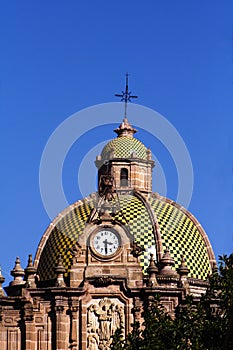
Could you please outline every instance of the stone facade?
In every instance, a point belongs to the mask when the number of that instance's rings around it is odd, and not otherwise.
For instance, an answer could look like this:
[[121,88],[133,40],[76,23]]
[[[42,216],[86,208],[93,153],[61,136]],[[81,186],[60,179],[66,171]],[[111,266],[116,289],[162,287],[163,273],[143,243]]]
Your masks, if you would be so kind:
[[[131,330],[131,324],[135,321],[142,322],[141,313],[144,301],[159,292],[162,303],[172,315],[175,308],[188,293],[193,293],[200,296],[207,286],[207,282],[189,280],[183,263],[178,273],[171,269],[173,262],[167,250],[164,255],[160,270],[158,270],[152,255],[147,277],[143,275],[139,260],[141,250],[131,239],[124,227],[115,227],[122,237],[122,245],[117,255],[109,259],[104,259],[93,252],[91,246],[85,245],[85,235],[89,235],[96,228],[94,224],[89,226],[75,249],[69,279],[63,279],[64,271],[59,261],[57,271],[57,278],[50,282],[51,286],[44,286],[35,278],[35,288],[27,287],[27,282],[22,279],[5,288],[9,297],[2,296],[0,300],[0,339],[1,349],[60,350],[76,349],[83,350],[103,349],[108,350],[110,345],[112,335],[118,326],[124,329],[125,334]],[[101,225],[109,228],[113,227],[111,222],[103,221]],[[18,260],[16,269],[20,268]]]

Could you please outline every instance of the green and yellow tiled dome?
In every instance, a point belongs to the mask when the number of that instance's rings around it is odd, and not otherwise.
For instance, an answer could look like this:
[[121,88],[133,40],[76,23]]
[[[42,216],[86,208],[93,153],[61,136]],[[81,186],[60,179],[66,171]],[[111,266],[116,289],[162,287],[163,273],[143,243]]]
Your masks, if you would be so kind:
[[[136,242],[146,250],[141,257],[141,264],[142,268],[145,272],[148,265],[150,250],[156,248],[159,255],[159,241],[161,242],[163,252],[168,245],[171,256],[175,262],[175,268],[179,267],[183,254],[185,258],[187,266],[190,270],[189,277],[205,280],[211,271],[211,264],[213,257],[212,250],[205,232],[195,218],[186,210],[170,200],[153,193],[149,198],[135,195],[120,195],[119,198],[120,209],[116,217],[123,224],[127,223]],[[96,193],[85,199],[77,202],[69,207],[57,217],[49,227],[42,239],[38,249],[35,261],[37,265],[39,275],[41,280],[46,280],[54,278],[54,269],[59,255],[61,254],[68,275],[71,264],[71,248],[78,241],[78,236],[82,233],[91,211],[95,206],[97,195]],[[153,216],[156,221],[157,228],[156,233],[153,224]]]
[[135,138],[134,137],[130,138],[126,136],[121,136],[123,137],[118,137],[114,139],[107,143],[107,144],[103,149],[101,155],[103,160],[104,159],[109,159],[113,157],[116,158],[130,158],[134,153],[134,158],[147,159],[147,149],[142,142]]
[[[147,184],[148,180],[140,172],[141,164],[147,162],[149,167],[153,168],[153,163],[148,156],[149,151],[143,144],[133,136],[136,131],[129,123],[125,117],[118,129],[114,130],[119,136],[111,141],[102,149],[101,160],[122,158],[127,159],[129,164],[133,157],[133,163],[139,159],[137,170],[131,172],[130,165],[127,174],[129,181],[116,198],[119,210],[115,213],[115,217],[122,225],[127,224],[134,240],[144,249],[139,261],[143,270],[146,274],[151,251],[155,251],[158,262],[162,257],[167,246],[175,263],[174,268],[179,268],[183,256],[189,270],[189,277],[205,281],[212,270],[215,259],[208,237],[199,223],[190,212],[171,200],[152,193]],[[67,272],[65,276],[69,275],[72,260],[71,249],[77,243],[93,210],[98,206],[99,195],[95,193],[88,197],[73,204],[63,211],[50,225],[42,238],[37,251],[35,263],[41,281],[49,280],[55,277],[54,270],[60,254]],[[137,183],[130,189],[131,180],[130,176],[138,180],[139,185],[144,180],[145,187],[139,189]],[[116,165],[121,174],[121,162]],[[110,168],[108,176],[113,176]],[[99,173],[100,179],[102,174],[100,167]],[[102,196],[101,190],[100,186],[99,191]]]

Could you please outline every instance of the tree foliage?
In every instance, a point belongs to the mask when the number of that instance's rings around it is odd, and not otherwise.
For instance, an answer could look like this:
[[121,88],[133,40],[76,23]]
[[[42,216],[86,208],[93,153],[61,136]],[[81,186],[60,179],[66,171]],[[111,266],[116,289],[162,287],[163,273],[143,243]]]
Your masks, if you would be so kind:
[[124,340],[121,330],[117,330],[114,336],[111,346],[111,350],[186,350],[190,349],[195,350],[227,350],[233,349],[233,253],[228,257],[225,255],[219,258],[219,271],[215,270],[210,279],[210,286],[205,295],[198,301],[193,298],[192,295],[188,295],[185,300],[176,310],[175,318],[171,318],[165,309],[161,304],[158,295],[146,301],[143,314],[144,322],[142,328],[138,322],[132,325],[132,330]]

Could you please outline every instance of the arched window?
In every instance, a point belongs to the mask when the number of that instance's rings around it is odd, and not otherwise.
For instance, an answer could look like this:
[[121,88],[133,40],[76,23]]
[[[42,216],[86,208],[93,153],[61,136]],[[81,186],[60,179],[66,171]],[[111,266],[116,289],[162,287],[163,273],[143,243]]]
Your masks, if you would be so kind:
[[120,184],[123,188],[124,187],[128,186],[128,170],[126,168],[122,168],[121,170],[120,177]]

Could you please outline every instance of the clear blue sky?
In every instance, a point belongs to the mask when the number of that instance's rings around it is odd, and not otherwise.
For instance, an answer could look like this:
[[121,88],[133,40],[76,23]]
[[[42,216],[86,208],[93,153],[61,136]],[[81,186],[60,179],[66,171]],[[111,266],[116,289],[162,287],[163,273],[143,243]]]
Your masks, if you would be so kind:
[[[127,70],[130,74],[130,89],[141,98],[136,102],[158,111],[174,125],[184,140],[192,159],[195,179],[193,197],[189,209],[199,220],[208,234],[216,255],[233,252],[233,173],[232,139],[233,129],[233,84],[232,41],[233,5],[231,0],[181,1],[74,1],[13,1],[1,1],[0,20],[0,102],[1,124],[1,237],[0,262],[6,279],[13,266],[16,256],[20,256],[24,268],[29,253],[35,254],[40,239],[50,221],[42,204],[39,186],[39,166],[42,152],[49,137],[59,124],[72,114],[91,105],[115,101],[114,94],[124,89],[124,75]],[[98,143],[114,136],[111,125],[94,137],[90,136],[71,150],[64,165],[64,189],[70,203],[80,198],[76,177],[78,167],[82,159],[77,153],[82,149],[82,158],[94,145],[94,140]],[[162,164],[169,183],[168,197],[175,198],[176,175],[174,170],[170,171],[171,161],[160,143],[155,141],[155,155]],[[142,133],[142,138],[138,132],[137,137],[149,145],[149,136]],[[174,182],[170,177],[174,172]]]

